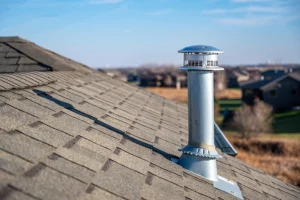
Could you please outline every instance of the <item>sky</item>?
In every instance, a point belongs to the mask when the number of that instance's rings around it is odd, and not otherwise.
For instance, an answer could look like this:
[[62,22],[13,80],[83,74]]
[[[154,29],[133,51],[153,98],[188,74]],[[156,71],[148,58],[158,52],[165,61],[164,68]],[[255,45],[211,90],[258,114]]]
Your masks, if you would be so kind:
[[176,51],[186,46],[201,44],[213,46],[226,52],[219,56],[219,63],[225,65],[235,65],[268,63],[300,63],[300,0],[0,0],[0,36],[18,36],[31,41],[46,48],[92,67],[125,67],[138,66],[149,63],[156,64],[181,64],[183,56]]

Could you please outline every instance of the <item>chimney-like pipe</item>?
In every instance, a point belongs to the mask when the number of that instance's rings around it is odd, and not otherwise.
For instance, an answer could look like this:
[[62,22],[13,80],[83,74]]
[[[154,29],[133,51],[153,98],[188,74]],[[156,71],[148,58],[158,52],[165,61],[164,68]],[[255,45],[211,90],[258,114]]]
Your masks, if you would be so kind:
[[189,123],[189,143],[192,145],[201,145],[201,143],[212,146],[214,145],[214,105],[213,82],[213,71],[188,71],[188,99],[189,119],[188,117]]
[[213,82],[213,71],[188,71],[188,106],[189,138],[188,145],[182,150],[183,154],[180,159],[180,163],[183,167],[192,171],[204,177],[213,181],[217,181],[217,173],[216,162],[215,158],[219,157],[218,153],[215,151],[214,138],[214,105]]
[[213,47],[202,45],[197,45],[193,46],[190,46],[178,51],[180,53],[184,53],[184,65],[179,69],[187,70],[188,78],[188,117],[189,137],[187,146],[179,150],[183,152],[178,162],[181,166],[213,182],[214,187],[243,200],[242,194],[238,186],[234,181],[218,176],[217,169],[216,158],[222,157],[216,152],[214,141],[215,141],[214,132],[214,100],[213,71],[218,70],[223,70],[223,68],[218,67],[217,55],[223,52]]
[[218,67],[217,54],[222,53],[221,51],[213,47],[201,45],[187,47],[179,51],[181,53],[185,53],[184,60],[184,66],[179,69],[187,70],[188,78],[188,118],[189,134],[188,145],[179,150],[183,153],[179,160],[179,164],[185,168],[198,174],[212,181],[217,181],[218,179],[216,162],[216,158],[222,157],[216,152],[214,141],[214,101],[213,70],[223,70],[222,68]]

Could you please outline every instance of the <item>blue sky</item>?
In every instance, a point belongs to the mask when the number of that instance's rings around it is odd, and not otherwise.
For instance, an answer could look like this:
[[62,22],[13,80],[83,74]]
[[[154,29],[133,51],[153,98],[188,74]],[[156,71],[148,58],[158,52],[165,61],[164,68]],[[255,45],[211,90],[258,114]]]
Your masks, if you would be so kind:
[[86,64],[92,67],[136,66],[147,63],[170,64],[181,64],[183,55],[178,54],[177,50],[189,45],[198,44],[205,44],[217,47],[225,52],[220,58],[220,63],[233,65],[265,63],[265,61],[287,63],[300,63],[300,0],[0,0],[0,36],[9,36],[16,35],[34,42],[39,45]]

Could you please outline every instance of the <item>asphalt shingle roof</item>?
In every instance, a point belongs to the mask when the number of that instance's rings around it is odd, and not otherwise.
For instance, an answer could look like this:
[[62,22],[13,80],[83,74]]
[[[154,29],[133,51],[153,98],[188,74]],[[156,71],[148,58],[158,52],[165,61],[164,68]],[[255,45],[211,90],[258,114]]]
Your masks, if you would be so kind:
[[[211,199],[235,199],[234,196],[214,188],[212,182],[202,178],[172,162],[171,158],[180,156],[179,148],[186,145],[188,136],[187,106],[181,103],[168,100],[137,87],[129,85],[117,79],[111,78],[100,72],[87,73],[83,66],[73,71],[19,73],[0,76],[0,199],[78,199],[82,200],[91,199]],[[218,151],[223,157],[217,160],[218,174],[229,179],[237,182],[245,199],[300,199],[300,193],[299,188],[283,182],[233,157]],[[69,62],[72,69],[81,64]]]
[[38,62],[26,56],[22,53],[21,52],[16,50],[7,44],[8,43],[1,42],[1,38],[0,41],[0,73],[12,73],[17,72],[38,71],[51,71],[51,67],[48,66]]
[[37,71],[71,71],[92,72],[93,70],[86,66],[77,62],[64,57],[56,53],[49,50],[43,48],[33,43],[18,37],[0,37],[0,73],[26,72]]

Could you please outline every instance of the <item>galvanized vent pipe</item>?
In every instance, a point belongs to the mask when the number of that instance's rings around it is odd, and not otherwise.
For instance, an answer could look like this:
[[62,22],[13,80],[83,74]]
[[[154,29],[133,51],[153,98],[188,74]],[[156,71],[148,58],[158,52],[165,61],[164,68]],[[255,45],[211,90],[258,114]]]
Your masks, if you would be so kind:
[[198,174],[212,181],[217,181],[218,179],[217,173],[216,158],[222,157],[216,152],[214,141],[214,96],[213,75],[213,71],[218,70],[223,70],[223,68],[218,67],[218,62],[217,58],[218,54],[223,53],[223,52],[211,46],[200,45],[190,46],[178,51],[180,53],[184,53],[184,65],[179,69],[187,70],[188,78],[188,120],[189,134],[188,145],[179,150],[183,153],[178,163],[185,168]]
[[190,46],[178,51],[180,53],[184,53],[184,59],[183,66],[179,68],[182,70],[187,70],[188,78],[188,122],[189,132],[188,145],[181,149],[182,154],[178,162],[181,166],[213,182],[214,187],[230,194],[240,199],[244,199],[238,186],[234,181],[218,176],[217,169],[216,159],[220,157],[215,148],[214,139],[214,96],[213,75],[213,71],[218,70],[223,70],[223,68],[218,67],[218,54],[223,53],[223,52],[213,47],[204,45],[196,45],[194,46]]

